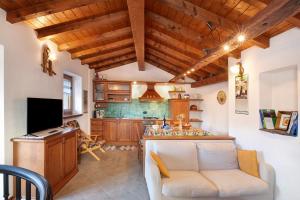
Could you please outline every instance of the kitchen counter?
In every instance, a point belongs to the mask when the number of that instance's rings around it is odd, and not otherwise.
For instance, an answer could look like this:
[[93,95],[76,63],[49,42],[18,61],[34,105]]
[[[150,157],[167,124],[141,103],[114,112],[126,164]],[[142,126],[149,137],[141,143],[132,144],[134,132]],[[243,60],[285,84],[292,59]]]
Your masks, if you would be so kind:
[[[142,118],[125,118],[109,117],[105,117],[103,118],[91,118],[91,120],[125,120],[140,121],[163,121],[163,119],[154,119],[144,118],[146,119]],[[166,121],[172,121],[172,119],[166,119]]]

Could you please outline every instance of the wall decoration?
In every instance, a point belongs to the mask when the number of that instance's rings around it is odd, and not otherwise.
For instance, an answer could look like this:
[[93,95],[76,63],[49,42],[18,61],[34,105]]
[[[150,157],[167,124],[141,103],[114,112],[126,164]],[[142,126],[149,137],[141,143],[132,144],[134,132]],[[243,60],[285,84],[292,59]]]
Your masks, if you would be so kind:
[[278,111],[277,120],[276,119],[275,129],[287,131],[289,126],[292,114],[292,112],[282,111]]
[[50,77],[51,76],[56,75],[56,74],[53,70],[53,60],[54,58],[51,59],[51,53],[50,48],[46,45],[44,45],[43,49],[42,58],[42,62],[41,67],[42,65],[42,70],[44,73],[48,73]]
[[220,105],[224,105],[226,101],[226,97],[227,99],[226,94],[223,90],[222,90],[218,92],[217,97],[218,102]]
[[235,113],[238,114],[244,114],[248,115],[249,114],[248,101],[248,75],[246,74],[242,74],[244,75],[239,75],[235,77]]
[[84,113],[88,113],[88,91],[87,90],[83,90],[83,111]]

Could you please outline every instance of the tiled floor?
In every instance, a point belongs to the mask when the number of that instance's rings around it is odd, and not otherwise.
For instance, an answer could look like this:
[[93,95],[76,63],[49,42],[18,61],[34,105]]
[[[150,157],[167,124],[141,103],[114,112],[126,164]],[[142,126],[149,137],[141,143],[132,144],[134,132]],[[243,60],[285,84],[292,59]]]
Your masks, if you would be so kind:
[[94,158],[87,154],[82,156],[81,164],[79,166],[79,172],[55,197],[55,199],[66,200],[83,200],[87,199],[102,200],[149,200],[149,198],[145,180],[142,173],[142,168],[137,159],[137,151],[109,151],[105,154],[97,153],[100,157],[102,161],[96,161]]

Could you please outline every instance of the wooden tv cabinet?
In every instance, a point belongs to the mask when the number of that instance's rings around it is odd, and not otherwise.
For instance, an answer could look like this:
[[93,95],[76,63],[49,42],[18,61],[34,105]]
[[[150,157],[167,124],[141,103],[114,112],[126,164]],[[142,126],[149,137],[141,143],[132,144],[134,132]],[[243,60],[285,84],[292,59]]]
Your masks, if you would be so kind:
[[26,138],[16,138],[12,139],[13,145],[13,165],[18,167],[22,167],[36,172],[44,176],[49,182],[52,188],[53,195],[55,194],[78,172],[77,159],[77,133],[78,129],[66,129],[61,133],[51,135],[42,139]]

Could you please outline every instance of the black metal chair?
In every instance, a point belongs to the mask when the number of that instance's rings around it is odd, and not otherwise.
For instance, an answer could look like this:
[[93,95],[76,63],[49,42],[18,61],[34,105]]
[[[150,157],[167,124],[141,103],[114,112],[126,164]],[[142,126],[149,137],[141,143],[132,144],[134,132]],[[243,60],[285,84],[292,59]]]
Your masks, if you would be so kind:
[[9,192],[9,176],[11,176],[15,177],[15,199],[17,200],[21,200],[22,196],[21,191],[21,181],[22,179],[26,181],[26,200],[31,200],[31,185],[34,185],[36,189],[36,199],[39,200],[51,200],[53,199],[52,195],[51,188],[47,180],[42,176],[37,173],[34,172],[26,169],[17,167],[5,165],[0,165],[0,174],[3,174],[3,194],[4,200],[8,200],[10,195]]

